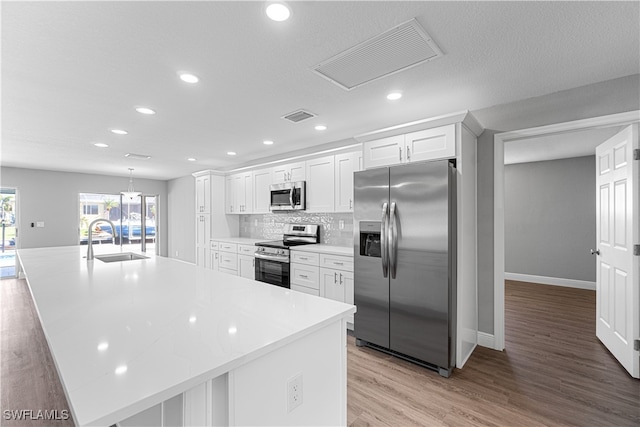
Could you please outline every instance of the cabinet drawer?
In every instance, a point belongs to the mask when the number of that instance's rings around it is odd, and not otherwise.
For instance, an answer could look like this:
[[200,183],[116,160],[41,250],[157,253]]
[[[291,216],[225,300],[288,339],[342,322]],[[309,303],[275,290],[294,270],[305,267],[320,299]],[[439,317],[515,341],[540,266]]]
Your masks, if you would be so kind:
[[311,266],[303,264],[299,264],[291,263],[291,276],[290,280],[292,284],[295,284],[319,290],[319,267]]
[[238,258],[237,254],[226,253],[224,252],[219,252],[219,269],[225,268],[226,269],[237,270],[238,262]]
[[220,267],[219,270],[219,272],[231,275],[237,276],[237,270],[236,270],[225,268]]
[[319,265],[319,254],[317,253],[302,252],[296,251],[291,251],[291,263],[297,263],[310,265],[317,266]]
[[319,296],[320,292],[318,289],[314,289],[303,286],[292,284],[291,286],[291,290],[302,292],[308,294]]
[[252,245],[238,245],[238,254],[249,255],[253,256],[254,255],[256,250],[256,246]]
[[228,252],[237,253],[238,247],[238,245],[234,243],[220,242],[219,246],[219,250],[222,251]]
[[213,250],[217,251],[219,248],[219,244],[221,244],[217,241],[211,241],[210,244],[210,249]]
[[353,271],[354,267],[353,258],[346,256],[324,254],[320,254],[320,267],[332,268],[347,271]]

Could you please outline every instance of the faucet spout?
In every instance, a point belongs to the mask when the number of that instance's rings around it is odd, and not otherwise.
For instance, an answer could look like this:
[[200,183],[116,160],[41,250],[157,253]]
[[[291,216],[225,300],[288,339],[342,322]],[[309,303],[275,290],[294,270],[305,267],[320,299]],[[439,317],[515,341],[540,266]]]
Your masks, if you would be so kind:
[[94,220],[89,224],[88,238],[87,260],[93,260],[94,256],[92,244],[92,240],[93,236],[92,237],[93,229],[95,224],[102,221],[106,222],[110,224],[112,229],[112,241],[115,245],[115,239],[117,232],[115,226],[113,222],[107,219],[102,218],[98,218]]

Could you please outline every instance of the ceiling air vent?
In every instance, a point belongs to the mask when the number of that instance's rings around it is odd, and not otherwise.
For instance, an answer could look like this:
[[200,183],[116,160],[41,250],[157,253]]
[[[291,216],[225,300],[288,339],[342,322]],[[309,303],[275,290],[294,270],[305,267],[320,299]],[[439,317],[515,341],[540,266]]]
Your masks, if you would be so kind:
[[283,118],[292,122],[297,123],[299,122],[316,116],[316,115],[307,111],[301,109],[288,114],[282,117]]
[[130,153],[128,153],[124,155],[124,156],[131,159],[146,160],[150,159],[151,157],[152,156],[146,155]]
[[432,39],[414,18],[404,23],[347,50],[313,67],[313,71],[344,89],[349,90],[375,80],[443,56],[442,52]]

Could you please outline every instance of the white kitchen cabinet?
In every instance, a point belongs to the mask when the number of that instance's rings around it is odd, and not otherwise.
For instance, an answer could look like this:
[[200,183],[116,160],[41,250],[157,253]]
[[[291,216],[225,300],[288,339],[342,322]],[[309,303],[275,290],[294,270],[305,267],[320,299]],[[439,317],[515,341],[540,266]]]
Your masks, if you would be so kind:
[[211,185],[211,177],[207,175],[196,177],[196,213],[209,213],[210,209]]
[[306,264],[290,263],[290,283],[316,290],[320,293],[319,267]]
[[225,210],[227,214],[237,214],[252,213],[252,203],[253,175],[251,171],[231,175],[226,177],[225,194],[225,201],[226,199]]
[[273,183],[280,183],[289,182],[304,181],[306,178],[306,172],[305,161],[299,162],[286,164],[275,166],[273,169]]
[[237,251],[238,255],[238,274],[239,276],[255,280],[255,246],[249,245],[244,245],[240,244]]
[[211,236],[210,225],[211,223],[210,218],[210,214],[198,214],[196,217],[196,264],[204,268],[210,268],[210,240]]
[[292,290],[312,295],[318,296],[321,294],[320,293],[319,289],[310,288],[303,286],[302,286],[295,284],[291,284],[291,290]]
[[210,248],[210,258],[211,260],[209,266],[212,270],[217,271],[219,270],[219,242],[215,241],[211,241]]
[[328,156],[306,161],[306,210],[309,212],[334,212],[334,182],[335,178],[334,165],[334,156]]
[[270,213],[270,186],[272,183],[273,172],[272,168],[267,168],[253,171],[252,205],[252,213]]
[[361,151],[335,155],[334,168],[335,173],[334,184],[335,191],[334,212],[353,212],[353,194],[354,172],[361,170],[362,155]]
[[369,141],[364,143],[364,168],[369,168],[421,161],[443,159],[456,157],[456,146],[455,123],[447,125],[383,138]]

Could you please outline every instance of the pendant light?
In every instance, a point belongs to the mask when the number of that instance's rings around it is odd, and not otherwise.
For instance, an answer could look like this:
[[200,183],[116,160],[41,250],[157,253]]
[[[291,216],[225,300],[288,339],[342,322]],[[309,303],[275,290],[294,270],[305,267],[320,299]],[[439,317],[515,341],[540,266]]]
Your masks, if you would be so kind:
[[141,192],[137,192],[134,188],[133,181],[132,173],[134,169],[132,168],[127,168],[130,172],[130,176],[129,183],[128,187],[126,191],[121,192],[122,195],[131,200],[141,195]]

